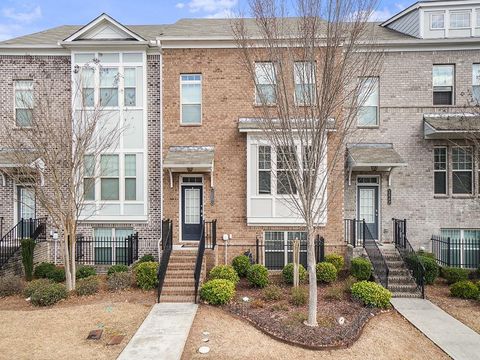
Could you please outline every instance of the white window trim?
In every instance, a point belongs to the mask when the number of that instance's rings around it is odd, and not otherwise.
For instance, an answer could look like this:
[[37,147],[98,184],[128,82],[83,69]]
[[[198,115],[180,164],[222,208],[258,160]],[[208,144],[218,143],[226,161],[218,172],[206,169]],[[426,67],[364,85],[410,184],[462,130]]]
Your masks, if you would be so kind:
[[[445,12],[431,12],[427,15],[429,15],[429,29],[433,31],[438,30],[445,30],[446,26],[446,17]],[[440,14],[443,18],[443,27],[439,28],[435,27],[433,27],[433,16],[439,16]]]
[[32,82],[32,91],[31,89],[33,102],[35,102],[34,95],[35,97],[35,84],[33,79],[31,78],[18,78],[13,81],[14,92],[13,90],[13,108],[15,123],[15,127],[20,128],[22,128],[27,129],[32,127],[30,126],[24,126],[18,125],[17,118],[17,109],[24,110],[34,110],[34,103],[31,109],[27,108],[25,108],[17,107],[16,102],[17,82],[26,81]]
[[[182,186],[192,185],[195,186],[202,186],[202,196],[203,196],[202,200],[203,206],[202,205],[201,219],[205,220],[204,212],[205,208],[205,195],[204,174],[193,173],[191,174],[179,174],[179,185],[178,208],[178,213],[179,235],[179,243],[186,243],[193,242],[190,240],[183,241],[182,230]],[[203,180],[198,183],[189,183],[191,182],[185,183],[182,178],[190,178],[192,177],[200,178]]]
[[[458,196],[462,197],[463,196],[467,196],[469,197],[474,196],[475,182],[475,167],[473,147],[471,146],[464,146],[466,147],[458,146],[454,146],[451,148],[452,153],[451,157],[452,165],[451,169],[452,183],[452,196]],[[453,189],[453,185],[454,179],[453,177],[455,172],[470,172],[471,174],[471,187],[470,192],[464,193],[454,193]],[[469,170],[455,170],[454,168],[453,157],[453,150],[457,148],[460,149],[465,149],[468,153],[470,150],[471,162],[471,169]]]
[[[257,196],[270,196],[272,195],[273,185],[273,150],[271,145],[263,144],[259,144],[257,147],[257,180],[258,178],[257,185],[257,193],[256,191]],[[262,147],[269,147],[270,149],[270,169],[260,169],[259,165],[260,161],[260,155],[259,148]],[[262,172],[269,172],[270,174],[270,193],[260,193],[260,188],[259,173]]]
[[257,101],[258,89],[257,90],[256,68],[257,64],[269,64],[272,66],[273,74],[273,82],[267,84],[269,85],[273,85],[276,92],[276,85],[277,81],[276,76],[275,66],[274,62],[270,61],[258,61],[254,63],[255,70],[254,91],[254,106],[263,106],[261,105],[270,106],[274,106],[278,103],[277,94],[276,94],[275,98],[275,102],[274,102],[263,104],[262,103]]
[[[180,126],[201,126],[203,122],[203,73],[182,73],[179,78],[180,82]],[[183,96],[182,85],[185,84],[200,84],[200,103],[183,103]],[[200,105],[200,121],[197,123],[183,123],[183,105]],[[182,80],[182,76],[187,76],[190,75],[200,75],[200,80]]]
[[[448,196],[449,192],[449,156],[448,147],[446,146],[434,146],[433,159],[433,174],[434,172],[433,181],[433,192],[434,196]],[[435,167],[435,149],[444,149],[446,158],[445,161],[445,170],[436,170]],[[446,189],[445,193],[435,193],[435,173],[445,173],[445,189]]]
[[[316,62],[314,61],[295,61],[293,66],[294,74],[294,102],[296,106],[311,106],[315,104],[317,95],[316,92]],[[297,75],[296,68],[297,64],[310,64],[313,68],[312,74],[313,78],[312,77],[312,82],[305,82],[307,83],[299,82],[297,84],[297,80],[296,73]],[[313,93],[312,97],[311,102],[299,101],[298,100],[296,96],[296,85],[313,86]]]
[[[263,258],[262,265],[266,266],[266,253],[279,253],[283,252],[284,258],[284,266],[288,264],[288,254],[293,252],[293,248],[292,251],[288,251],[288,233],[306,233],[306,231],[297,230],[286,230],[288,231],[280,230],[265,230],[263,233]],[[266,233],[268,232],[283,233],[283,247],[282,251],[278,250],[267,250],[266,245]],[[304,250],[300,249],[300,253],[306,253],[307,249]],[[280,270],[269,270],[270,271],[282,271]],[[307,235],[307,242],[308,240],[308,233]]]
[[[472,13],[471,9],[458,9],[453,10],[450,10],[449,13],[449,28],[452,30],[462,30],[471,29],[472,25]],[[452,14],[461,14],[463,13],[467,13],[469,18],[469,25],[467,26],[456,27],[452,26]]]
[[[95,230],[98,229],[111,229],[111,233],[110,237],[111,241],[111,258],[112,264],[116,264],[116,261],[114,261],[116,258],[116,249],[117,251],[116,241],[113,241],[113,239],[116,239],[116,230],[132,230],[132,235],[136,233],[134,228],[129,226],[124,226],[126,227],[117,227],[119,228],[111,227],[113,228],[105,227],[94,227],[93,230],[93,238],[91,252],[93,254],[92,261],[89,262],[90,265],[94,265],[96,264],[95,259],[95,249],[98,248],[104,248],[99,246],[97,248],[96,243],[96,239]],[[103,237],[99,237],[100,239]]]
[[[369,77],[363,77],[358,80],[362,82],[371,79],[376,79],[376,84],[377,98],[378,100],[376,105],[375,106],[377,110],[376,113],[376,123],[371,125],[367,125],[359,124],[359,119],[357,114],[357,120],[356,122],[357,128],[378,128],[380,125],[380,77],[378,76],[373,76]],[[358,107],[362,108],[363,107],[370,107],[370,106],[362,104]],[[365,100],[368,100],[368,97],[372,96],[373,92],[373,90]]]
[[[456,91],[455,86],[456,88],[456,65],[454,64],[433,64],[432,67],[432,104],[434,107],[437,106],[443,107],[448,106],[455,106],[456,100],[455,102]],[[447,105],[439,105],[433,104],[433,101],[434,93],[440,91],[435,91],[434,78],[433,70],[436,66],[440,67],[443,66],[447,66],[452,68],[453,69],[452,80],[452,86],[451,84],[452,90],[452,99],[451,104]]]

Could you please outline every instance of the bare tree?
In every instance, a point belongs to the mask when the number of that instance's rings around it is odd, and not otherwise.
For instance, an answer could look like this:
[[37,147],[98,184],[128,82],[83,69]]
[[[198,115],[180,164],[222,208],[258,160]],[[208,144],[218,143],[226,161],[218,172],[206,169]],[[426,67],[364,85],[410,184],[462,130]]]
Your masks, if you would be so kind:
[[[4,142],[3,153],[13,166],[3,170],[19,185],[33,188],[37,205],[47,213],[49,224],[58,229],[61,233],[60,240],[65,270],[67,290],[75,290],[76,256],[76,238],[78,223],[81,217],[87,219],[90,213],[88,202],[94,189],[96,179],[100,176],[99,163],[101,155],[115,150],[123,127],[102,104],[106,102],[108,97],[115,96],[110,93],[100,99],[101,95],[95,95],[94,86],[94,79],[100,68],[99,62],[92,58],[92,63],[81,67],[74,67],[72,75],[68,69],[63,73],[55,73],[43,68],[34,74],[34,83],[18,81],[15,99],[17,109],[14,117],[3,125]],[[113,79],[111,88],[117,87],[118,79]],[[72,78],[72,83],[64,80]],[[66,91],[67,97],[62,93]]]
[[289,17],[287,2],[280,0],[250,0],[251,19],[240,18],[233,21],[233,32],[242,55],[241,61],[256,87],[256,110],[258,117],[254,120],[262,130],[263,139],[271,145],[271,153],[265,155],[275,168],[263,183],[260,178],[260,185],[271,191],[270,175],[276,180],[276,194],[304,224],[307,235],[307,259],[309,278],[309,305],[307,325],[317,327],[317,285],[314,235],[319,226],[326,221],[327,208],[342,207],[342,201],[336,200],[336,196],[343,191],[345,148],[352,126],[363,104],[374,87],[361,79],[379,75],[382,53],[372,42],[374,25],[368,21],[375,4],[372,0],[336,0],[332,1],[310,0],[293,1],[294,17]]

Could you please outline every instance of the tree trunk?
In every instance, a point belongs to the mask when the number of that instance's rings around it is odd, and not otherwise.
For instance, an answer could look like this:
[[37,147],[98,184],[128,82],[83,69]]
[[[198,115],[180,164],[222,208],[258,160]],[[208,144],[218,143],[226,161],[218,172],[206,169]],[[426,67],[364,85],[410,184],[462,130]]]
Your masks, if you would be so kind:
[[65,269],[66,285],[68,291],[70,291],[74,290],[71,273],[70,264],[70,259],[69,232],[67,227],[65,227],[63,233],[64,239],[63,243],[64,247],[64,265]]
[[305,324],[314,327],[318,326],[317,317],[317,282],[316,269],[315,246],[314,230],[313,225],[307,224],[308,237],[307,246],[307,260],[309,279],[309,293],[308,314],[308,318]]
[[77,288],[76,287],[76,264],[75,260],[76,256],[75,257],[76,243],[76,236],[75,231],[73,226],[72,229],[70,236],[70,253],[71,259],[70,263],[71,271],[71,275],[72,279],[71,280],[73,289]]

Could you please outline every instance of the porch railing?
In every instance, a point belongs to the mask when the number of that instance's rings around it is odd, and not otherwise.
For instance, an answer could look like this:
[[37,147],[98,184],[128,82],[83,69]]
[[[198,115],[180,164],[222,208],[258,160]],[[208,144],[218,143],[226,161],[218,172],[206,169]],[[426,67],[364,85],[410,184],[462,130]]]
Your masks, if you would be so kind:
[[171,220],[167,219],[162,221],[162,252],[161,256],[158,270],[157,275],[158,282],[157,291],[157,302],[160,302],[160,298],[167,270],[170,257],[173,247],[172,224]]
[[407,233],[407,223],[406,219],[398,219],[392,218],[393,226],[393,233],[395,246],[407,267],[410,271],[416,282],[418,291],[421,291],[422,298],[425,298],[425,269],[417,253],[411,245],[406,235]]
[[386,288],[388,288],[389,269],[386,262],[384,257],[379,248],[377,241],[373,237],[371,233],[366,224],[365,220],[362,220],[362,232],[364,239],[364,247],[373,266],[374,273],[382,285]]
[[363,247],[365,239],[365,233],[363,230],[363,221],[354,218],[352,219],[344,219],[344,238],[346,243],[354,247]]
[[480,240],[478,239],[444,237],[432,235],[431,240],[432,253],[433,253],[437,262],[441,266],[469,268],[476,269],[480,267]]
[[217,231],[216,233],[217,220],[213,220],[209,221],[204,221],[204,226],[202,232],[202,234],[205,239],[205,247],[208,249],[215,249],[217,242]]
[[198,290],[200,282],[203,262],[204,254],[206,245],[205,228],[205,220],[202,224],[201,238],[200,239],[198,246],[196,261],[195,265],[194,278],[195,285],[194,296],[195,303],[197,303],[198,295]]

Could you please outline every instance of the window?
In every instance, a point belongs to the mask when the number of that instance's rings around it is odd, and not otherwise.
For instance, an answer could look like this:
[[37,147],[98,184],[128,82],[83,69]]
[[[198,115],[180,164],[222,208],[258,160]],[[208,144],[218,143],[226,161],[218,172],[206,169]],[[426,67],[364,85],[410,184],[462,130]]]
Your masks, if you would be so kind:
[[472,157],[471,148],[453,147],[452,150],[452,194],[472,194],[473,188],[473,164]]
[[83,67],[81,71],[81,82],[82,96],[83,106],[88,107],[92,107],[95,105],[94,88],[94,79],[95,69],[92,67]]
[[119,156],[110,154],[108,155],[101,155],[100,163],[101,173],[101,200],[119,200]]
[[470,12],[468,11],[451,11],[449,17],[450,15],[450,28],[454,29],[469,28],[470,26]]
[[271,194],[271,146],[259,146],[258,149],[258,194]]
[[[480,229],[450,229],[441,229],[441,236],[444,240],[438,245],[439,254],[442,260],[448,262],[450,266],[457,266],[465,268],[472,268],[477,269],[480,265],[478,254],[480,250]],[[449,243],[447,238],[450,238]]]
[[315,63],[309,62],[294,62],[294,69],[295,91],[294,95],[295,97],[295,103],[298,105],[312,105],[315,101]]
[[297,191],[293,175],[293,172],[296,167],[297,156],[295,147],[277,147],[277,159],[276,163],[277,167],[277,194],[281,195],[288,194],[296,194]]
[[125,68],[124,71],[124,105],[127,106],[132,106],[132,107],[136,106],[136,68]]
[[444,29],[444,15],[443,13],[440,13],[436,14],[431,14],[430,17],[430,25],[431,29]]
[[454,81],[454,65],[434,65],[432,70],[433,76],[433,105],[453,105],[453,101]]
[[137,183],[136,174],[136,154],[125,154],[125,200],[136,200],[136,181]]
[[199,74],[187,74],[185,75],[181,75],[181,124],[188,125],[196,125],[201,124],[202,118],[202,76]]
[[84,155],[84,177],[83,181],[84,191],[84,200],[91,201],[95,201],[95,159],[93,155]]
[[107,107],[118,107],[118,68],[110,68],[106,67],[104,68],[100,68],[100,105]]
[[33,80],[16,80],[15,83],[15,113],[16,125],[22,127],[31,126],[33,119],[34,96],[33,89]]
[[106,265],[115,264],[124,264],[129,265],[128,257],[129,243],[127,239],[130,235],[133,235],[133,228],[94,228],[94,245],[95,249],[94,254],[95,254],[94,263]]
[[358,111],[358,126],[377,126],[378,124],[379,91],[379,77],[371,77],[367,78],[360,79],[361,83],[360,85],[359,100],[361,105]]
[[480,64],[473,64],[472,67],[472,99],[478,106],[480,103]]
[[276,103],[276,80],[275,69],[273,63],[269,62],[256,62],[255,65],[255,85],[256,91],[255,100],[256,104],[261,105],[271,105]]
[[477,28],[480,27],[480,10],[477,9],[476,14],[476,26]]
[[264,235],[265,243],[265,266],[271,270],[281,270],[288,263],[293,262],[293,241],[297,238],[300,242],[300,262],[306,269],[307,265],[307,232],[277,231],[266,231]]
[[434,150],[434,194],[439,194],[443,195],[447,194],[447,147],[435,147]]

